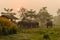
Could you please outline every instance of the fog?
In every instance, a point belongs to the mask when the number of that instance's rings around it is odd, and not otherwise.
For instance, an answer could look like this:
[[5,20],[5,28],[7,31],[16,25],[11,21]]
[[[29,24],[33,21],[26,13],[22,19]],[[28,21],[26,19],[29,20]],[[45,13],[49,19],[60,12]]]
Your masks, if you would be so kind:
[[16,13],[17,11],[17,9],[23,7],[27,9],[33,9],[37,10],[37,11],[43,7],[45,7],[46,6],[48,11],[50,14],[55,16],[56,15],[58,14],[56,13],[58,8],[60,8],[60,0],[0,0],[0,12],[3,11],[3,8],[13,8]]

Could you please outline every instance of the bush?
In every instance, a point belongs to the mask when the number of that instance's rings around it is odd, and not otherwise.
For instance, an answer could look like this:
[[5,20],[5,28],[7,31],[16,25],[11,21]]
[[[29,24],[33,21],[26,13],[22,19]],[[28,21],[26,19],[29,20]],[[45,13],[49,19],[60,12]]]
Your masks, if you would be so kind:
[[17,24],[13,23],[13,22],[8,20],[7,18],[1,17],[0,18],[0,34],[5,34],[3,35],[12,34],[18,33],[17,32],[18,29]]
[[50,40],[50,38],[48,34],[44,34],[43,37],[43,39],[48,40]]

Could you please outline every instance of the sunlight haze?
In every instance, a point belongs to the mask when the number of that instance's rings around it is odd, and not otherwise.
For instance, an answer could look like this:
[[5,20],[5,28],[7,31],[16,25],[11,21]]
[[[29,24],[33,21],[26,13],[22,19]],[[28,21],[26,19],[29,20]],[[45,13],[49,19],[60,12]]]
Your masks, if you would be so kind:
[[37,11],[43,7],[45,7],[46,6],[49,13],[55,16],[56,15],[58,14],[56,13],[58,8],[60,8],[60,0],[0,0],[0,11],[3,11],[3,8],[13,8],[15,12],[16,11],[17,13],[17,9],[23,7],[27,9],[33,9],[37,10]]

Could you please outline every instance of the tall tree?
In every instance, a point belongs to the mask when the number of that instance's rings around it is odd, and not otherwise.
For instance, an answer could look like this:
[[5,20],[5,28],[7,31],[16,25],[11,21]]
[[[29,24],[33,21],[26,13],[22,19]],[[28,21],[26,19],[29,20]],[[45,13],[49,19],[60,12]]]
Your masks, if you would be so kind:
[[47,9],[46,8],[48,7],[42,7],[44,8],[40,9],[39,13],[36,15],[39,17],[40,23],[42,26],[44,25],[47,19],[51,19],[52,16],[48,13]]
[[13,16],[17,14],[14,12],[13,13],[13,9],[8,9],[10,8],[6,9],[8,8],[4,8],[4,12],[1,12],[1,16],[3,16],[11,20],[12,21],[17,21],[15,20],[19,18],[14,17],[16,16]]
[[26,14],[27,9],[26,9],[22,7],[22,8],[19,9],[18,12],[20,14],[20,18],[21,20],[25,18],[26,17],[25,12]]
[[60,9],[58,9],[57,14],[60,15]]
[[16,15],[13,11],[13,9],[11,9],[7,8],[9,9],[5,8],[4,9],[5,12],[1,12],[2,15]]
[[31,18],[36,16],[35,12],[36,14],[36,11],[32,9],[31,9],[27,11],[26,15],[27,17],[31,17]]
[[31,18],[36,17],[35,13],[36,11],[32,9],[28,10],[24,8],[21,8],[19,11],[20,14],[21,12],[20,17],[24,17],[22,18],[23,20],[29,17]]

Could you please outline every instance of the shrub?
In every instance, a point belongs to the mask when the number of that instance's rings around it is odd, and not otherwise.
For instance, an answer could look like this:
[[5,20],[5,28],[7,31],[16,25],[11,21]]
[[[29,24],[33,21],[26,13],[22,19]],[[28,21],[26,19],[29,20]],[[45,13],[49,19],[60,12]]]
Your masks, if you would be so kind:
[[15,33],[13,34],[17,33],[17,28],[18,30],[17,24],[13,23],[13,22],[8,20],[7,18],[1,17],[0,18],[0,34],[6,34],[4,35],[8,34],[12,34]]
[[50,40],[50,38],[48,34],[44,34],[43,37],[43,39]]

